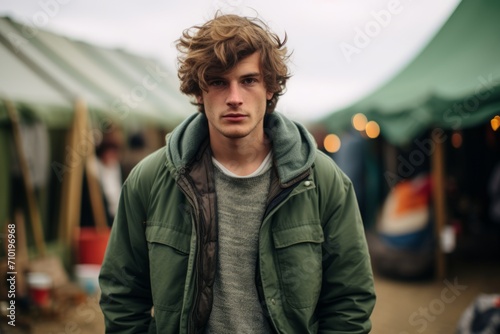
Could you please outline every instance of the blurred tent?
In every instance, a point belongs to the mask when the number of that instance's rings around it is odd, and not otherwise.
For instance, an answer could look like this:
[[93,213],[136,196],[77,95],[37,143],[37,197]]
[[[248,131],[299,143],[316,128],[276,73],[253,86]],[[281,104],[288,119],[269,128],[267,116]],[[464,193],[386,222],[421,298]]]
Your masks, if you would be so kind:
[[[34,27],[24,26],[4,16],[0,21],[0,52],[1,62],[0,99],[14,102],[19,110],[30,110],[50,128],[66,127],[72,119],[75,100],[80,98],[87,104],[90,115],[110,118],[123,126],[148,123],[166,127],[172,127],[179,123],[192,109],[187,98],[180,93],[175,75],[170,73],[159,63],[151,59],[143,58],[118,50],[107,49],[76,41]],[[4,122],[7,118],[5,107],[2,103],[0,107],[0,122]]]
[[407,144],[430,128],[437,127],[448,129],[456,129],[468,127],[487,121],[500,112],[500,2],[495,0],[463,0],[446,23],[422,51],[398,74],[373,92],[345,109],[335,111],[319,122],[326,126],[328,132],[340,134],[351,127],[351,118],[358,113],[364,114],[369,121],[373,120],[379,124],[381,135],[391,143],[398,146]]
[[90,191],[94,217],[102,217],[102,205],[93,205],[102,200],[96,174],[92,168],[96,158],[93,145],[98,136],[109,130],[111,123],[131,133],[138,133],[145,129],[161,132],[170,131],[195,109],[180,91],[176,75],[171,73],[157,61],[120,50],[103,48],[67,38],[32,26],[25,26],[7,17],[0,17],[0,153],[0,230],[16,216],[16,210],[25,210],[25,219],[35,234],[33,239],[43,246],[37,247],[39,253],[44,253],[44,240],[60,242],[71,239],[73,230],[79,226],[84,172]]
[[[384,179],[391,189],[400,180],[417,177],[417,171],[425,169],[431,174],[433,187],[432,195],[434,234],[436,244],[435,257],[436,277],[443,278],[446,273],[446,261],[443,234],[450,224],[449,207],[447,200],[447,184],[451,167],[463,169],[468,158],[464,156],[461,162],[445,161],[454,152],[446,152],[451,140],[445,141],[446,133],[479,128],[484,130],[489,122],[494,130],[500,111],[500,19],[500,2],[493,0],[463,0],[446,22],[425,47],[397,74],[371,93],[344,109],[335,111],[318,122],[324,125],[326,131],[344,137],[353,132],[353,116],[363,114],[367,120],[377,122],[380,128],[380,140],[365,140],[366,146],[379,147],[380,179]],[[484,150],[481,159],[486,159],[487,146],[483,143],[474,150]],[[365,192],[373,191],[366,186]]]

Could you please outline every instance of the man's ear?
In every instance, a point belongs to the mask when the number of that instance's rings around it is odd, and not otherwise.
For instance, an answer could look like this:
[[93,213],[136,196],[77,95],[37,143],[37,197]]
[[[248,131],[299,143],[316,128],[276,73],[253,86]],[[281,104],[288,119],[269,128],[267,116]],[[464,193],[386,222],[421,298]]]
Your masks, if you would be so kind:
[[203,98],[200,94],[199,96],[196,96],[196,100],[198,104],[203,104]]
[[268,100],[268,101],[272,99],[274,95],[274,93],[272,92],[267,91],[266,94],[266,100]]

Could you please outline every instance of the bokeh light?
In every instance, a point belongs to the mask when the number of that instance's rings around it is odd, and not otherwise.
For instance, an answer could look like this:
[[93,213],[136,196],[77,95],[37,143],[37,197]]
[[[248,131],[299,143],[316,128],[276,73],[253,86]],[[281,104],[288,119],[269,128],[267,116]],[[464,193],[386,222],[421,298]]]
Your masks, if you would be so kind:
[[355,114],[352,118],[352,124],[354,128],[358,131],[364,131],[367,123],[367,119],[365,115],[361,113],[357,113],[359,114]]
[[326,136],[324,140],[324,147],[327,152],[333,153],[338,152],[341,146],[341,141],[339,137],[337,135],[333,134],[330,134]]
[[452,146],[457,149],[461,147],[463,142],[463,138],[461,133],[459,132],[454,132],[452,135],[451,140]]
[[366,124],[365,130],[368,137],[373,139],[378,137],[380,133],[380,128],[377,122],[373,121],[371,121]]
[[500,116],[496,115],[498,116],[496,116],[492,119],[491,119],[490,123],[493,130],[493,131],[497,131],[497,130],[500,126]]

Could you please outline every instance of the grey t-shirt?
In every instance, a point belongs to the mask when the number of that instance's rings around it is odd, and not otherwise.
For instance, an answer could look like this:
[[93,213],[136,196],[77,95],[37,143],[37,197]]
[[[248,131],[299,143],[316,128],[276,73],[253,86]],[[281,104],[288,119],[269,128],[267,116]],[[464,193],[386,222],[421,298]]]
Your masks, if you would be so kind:
[[222,166],[215,161],[215,185],[217,193],[218,212],[218,231],[219,243],[217,267],[214,288],[214,301],[206,332],[208,334],[221,334],[272,333],[265,315],[259,301],[255,280],[258,250],[259,231],[265,208],[267,196],[269,190],[271,174],[271,160],[269,155],[255,174],[250,177],[238,177],[234,175],[227,175]]

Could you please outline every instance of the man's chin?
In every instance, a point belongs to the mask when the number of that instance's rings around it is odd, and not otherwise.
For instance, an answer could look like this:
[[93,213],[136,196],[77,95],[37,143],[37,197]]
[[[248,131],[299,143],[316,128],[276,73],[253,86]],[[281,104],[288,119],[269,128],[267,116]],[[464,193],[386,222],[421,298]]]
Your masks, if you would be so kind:
[[231,139],[240,139],[244,138],[249,135],[246,133],[242,133],[236,132],[238,133],[230,133],[224,134],[225,137]]

